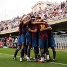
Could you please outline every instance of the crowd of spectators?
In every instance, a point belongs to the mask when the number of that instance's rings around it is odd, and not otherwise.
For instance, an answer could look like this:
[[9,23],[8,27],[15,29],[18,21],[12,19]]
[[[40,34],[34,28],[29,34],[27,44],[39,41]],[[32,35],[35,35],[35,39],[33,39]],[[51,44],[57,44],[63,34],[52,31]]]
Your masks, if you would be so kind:
[[8,37],[0,38],[0,47],[5,47],[12,48],[16,48],[17,47],[17,43],[18,39],[17,36],[6,36]]
[[67,16],[67,0],[64,2],[62,2],[59,4],[56,3],[49,7],[45,7],[45,9],[43,11],[42,9],[38,12],[40,16],[42,16],[50,22],[50,21],[54,21],[59,19],[66,18]]
[[4,30],[10,30],[14,28],[18,27],[20,20],[20,19],[21,18],[17,17],[11,20],[1,21],[0,24],[0,32]]

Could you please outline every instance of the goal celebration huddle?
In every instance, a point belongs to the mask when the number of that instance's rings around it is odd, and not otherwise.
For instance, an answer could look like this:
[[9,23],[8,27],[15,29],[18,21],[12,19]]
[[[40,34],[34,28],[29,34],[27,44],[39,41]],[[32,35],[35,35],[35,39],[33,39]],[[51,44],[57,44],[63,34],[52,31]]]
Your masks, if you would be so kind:
[[[18,38],[17,47],[14,53],[14,55],[13,59],[17,60],[15,59],[17,59],[17,54],[20,49],[20,62],[24,60],[22,59],[25,58],[27,62],[28,61],[41,62],[47,61],[45,62],[47,62],[51,60],[54,61],[56,60],[56,53],[55,48],[56,46],[54,38],[52,34],[52,29],[50,25],[49,25],[45,19],[43,19],[43,17],[38,16],[40,15],[33,16],[35,15],[23,15],[20,21],[18,34],[19,34]],[[32,60],[30,56],[31,52],[30,54],[31,48],[33,49],[34,53],[34,57]],[[53,58],[51,59],[49,52],[49,48],[51,48],[53,53]]]

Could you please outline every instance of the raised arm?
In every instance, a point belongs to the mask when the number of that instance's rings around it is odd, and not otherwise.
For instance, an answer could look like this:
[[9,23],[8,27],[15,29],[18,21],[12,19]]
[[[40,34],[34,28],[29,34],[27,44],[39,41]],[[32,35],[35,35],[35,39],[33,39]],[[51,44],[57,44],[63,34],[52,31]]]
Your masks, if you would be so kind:
[[23,24],[28,24],[31,19],[31,18],[23,22]]
[[32,30],[29,28],[28,30],[31,32],[37,32],[37,29]]

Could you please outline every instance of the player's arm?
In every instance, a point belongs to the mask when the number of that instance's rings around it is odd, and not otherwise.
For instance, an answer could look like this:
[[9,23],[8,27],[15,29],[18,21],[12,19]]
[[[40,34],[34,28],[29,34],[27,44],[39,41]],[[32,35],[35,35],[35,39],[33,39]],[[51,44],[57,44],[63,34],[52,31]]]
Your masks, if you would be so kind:
[[31,19],[31,18],[23,22],[23,24],[28,24]]
[[29,28],[28,30],[31,32],[37,32],[37,29],[32,30]]
[[50,27],[46,27],[48,28],[44,28],[43,30],[52,30],[52,28]]
[[40,29],[40,31],[44,31],[44,29]]
[[32,24],[45,24],[45,22],[32,22]]
[[37,22],[32,22],[35,24],[46,24],[47,21],[42,19],[41,19]]

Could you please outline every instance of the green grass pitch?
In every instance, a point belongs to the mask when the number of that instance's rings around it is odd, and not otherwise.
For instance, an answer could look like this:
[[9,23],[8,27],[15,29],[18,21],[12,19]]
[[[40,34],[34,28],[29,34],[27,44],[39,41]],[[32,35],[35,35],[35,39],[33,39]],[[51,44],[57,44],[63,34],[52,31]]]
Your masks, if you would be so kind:
[[[56,62],[46,62],[42,63],[36,62],[28,62],[24,60],[21,62],[19,61],[20,51],[19,51],[17,56],[17,60],[15,60],[14,61],[13,56],[15,49],[9,48],[0,48],[0,67],[67,67],[67,51],[65,51],[61,50],[63,51],[59,50],[60,51],[56,50],[57,53],[56,58]],[[31,51],[31,56],[33,57],[34,56],[33,51],[32,49]],[[52,51],[50,49],[50,55],[52,59]]]

